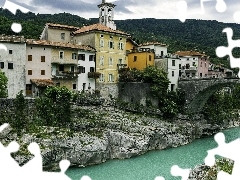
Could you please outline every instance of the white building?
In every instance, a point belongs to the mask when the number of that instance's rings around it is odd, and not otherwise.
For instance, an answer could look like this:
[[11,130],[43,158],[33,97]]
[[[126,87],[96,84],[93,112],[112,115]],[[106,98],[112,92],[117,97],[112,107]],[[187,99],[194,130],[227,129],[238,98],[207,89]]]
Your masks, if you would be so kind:
[[141,43],[140,48],[147,48],[154,49],[155,55],[155,62],[157,59],[161,59],[165,57],[165,55],[166,57],[168,53],[167,52],[168,45],[157,42],[148,42],[143,44],[142,45]]
[[176,91],[177,87],[178,89],[179,72],[179,68],[180,58],[179,60],[178,56],[171,55],[169,58],[165,58],[167,59],[168,66],[167,64],[168,74],[168,79],[170,80],[169,89],[171,91]]
[[95,52],[93,51],[87,51],[89,52],[79,50],[78,53],[78,68],[80,73],[78,75],[78,91],[87,91],[92,92],[92,90],[95,90],[95,79],[99,77],[96,72],[95,57]]
[[11,98],[15,98],[18,93],[22,90],[24,95],[25,93],[25,81],[26,77],[25,72],[26,50],[26,45],[24,37],[16,36],[0,36],[0,43],[6,47],[7,51],[3,50],[5,49],[0,49],[0,67],[2,72],[5,72],[5,74],[8,79],[8,87],[7,85],[8,91],[8,97]]
[[179,76],[181,78],[194,78],[198,77],[198,59],[200,55],[200,53],[193,51],[179,51],[174,53],[176,54],[174,55],[178,55],[180,59],[179,66],[180,73]]

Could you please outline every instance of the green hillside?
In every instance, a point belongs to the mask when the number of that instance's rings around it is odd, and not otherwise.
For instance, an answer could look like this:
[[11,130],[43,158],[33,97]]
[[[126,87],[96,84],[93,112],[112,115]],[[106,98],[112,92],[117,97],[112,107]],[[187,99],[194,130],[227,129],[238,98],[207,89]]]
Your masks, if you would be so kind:
[[[227,42],[226,35],[221,31],[227,27],[231,27],[234,32],[234,39],[240,39],[240,24],[228,24],[215,21],[197,20],[188,20],[184,23],[178,20],[145,18],[147,19],[118,20],[114,21],[117,25],[117,29],[124,31],[132,35],[133,38],[139,43],[150,41],[156,41],[168,44],[169,45],[168,52],[174,52],[180,50],[197,50],[201,52],[204,52],[211,57],[211,61],[215,63],[220,63],[225,64],[226,67],[229,67],[229,61],[226,61],[227,57],[220,59],[216,57],[215,52],[216,47],[223,45],[227,46]],[[35,14],[30,12],[25,14],[19,11],[14,15],[10,12],[8,10],[0,9],[0,28],[1,34],[6,34],[10,35],[15,33],[11,29],[11,25],[14,21],[22,24],[23,30],[19,35],[23,35],[27,38],[39,38],[40,35],[44,27],[45,23],[50,22],[82,27],[84,25],[90,25],[98,22],[97,18],[88,20],[78,16],[67,13],[53,14],[55,15],[47,14]],[[240,57],[240,50],[236,47],[233,51],[235,57]]]

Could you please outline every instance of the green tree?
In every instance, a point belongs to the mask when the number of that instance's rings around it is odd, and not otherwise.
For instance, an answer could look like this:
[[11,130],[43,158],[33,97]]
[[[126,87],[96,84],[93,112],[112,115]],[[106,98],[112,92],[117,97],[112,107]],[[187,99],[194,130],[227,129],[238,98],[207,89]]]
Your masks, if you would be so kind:
[[14,101],[14,113],[15,115],[13,119],[12,120],[12,126],[14,127],[18,134],[19,134],[23,131],[22,130],[27,128],[28,122],[29,124],[26,108],[27,110],[27,104],[23,94],[23,93],[22,89],[17,95],[15,100]]
[[8,80],[6,76],[5,77],[5,73],[0,70],[0,98],[6,98],[8,95],[7,90],[7,86]]
[[47,88],[44,93],[44,96],[38,99],[37,102],[37,107],[39,112],[38,114],[43,124],[51,126],[51,125],[56,126],[68,126],[71,121],[71,109],[72,93],[65,87],[57,87],[53,86]]

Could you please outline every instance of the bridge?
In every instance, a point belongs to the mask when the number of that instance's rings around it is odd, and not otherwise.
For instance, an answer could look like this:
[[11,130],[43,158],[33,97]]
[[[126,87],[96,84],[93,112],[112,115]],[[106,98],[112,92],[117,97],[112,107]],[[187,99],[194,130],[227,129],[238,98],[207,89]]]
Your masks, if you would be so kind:
[[185,105],[187,109],[187,112],[193,113],[197,113],[201,111],[207,101],[211,96],[212,94],[218,90],[219,90],[224,87],[228,87],[235,84],[239,84],[240,83],[240,79],[238,78],[206,78],[202,79],[185,79],[179,80],[178,84],[178,88],[179,88],[185,92],[186,103]]

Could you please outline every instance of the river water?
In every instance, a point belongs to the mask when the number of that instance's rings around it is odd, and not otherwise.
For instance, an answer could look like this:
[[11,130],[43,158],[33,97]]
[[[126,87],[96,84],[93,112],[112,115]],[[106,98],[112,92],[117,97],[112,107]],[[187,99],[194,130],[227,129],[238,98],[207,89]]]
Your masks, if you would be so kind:
[[[151,151],[143,155],[135,157],[129,159],[119,160],[109,160],[99,165],[88,166],[83,168],[70,168],[66,174],[73,180],[80,180],[83,175],[87,175],[91,177],[92,180],[154,180],[156,176],[163,176],[167,180],[181,180],[181,177],[173,177],[170,172],[172,166],[177,165],[182,168],[193,168],[199,164],[204,163],[204,159],[207,155],[207,150],[217,147],[217,144],[214,140],[214,136],[195,140],[191,143],[180,147],[161,150]],[[240,129],[238,126],[237,128],[233,128],[223,131],[226,138],[226,143],[240,137]]]

